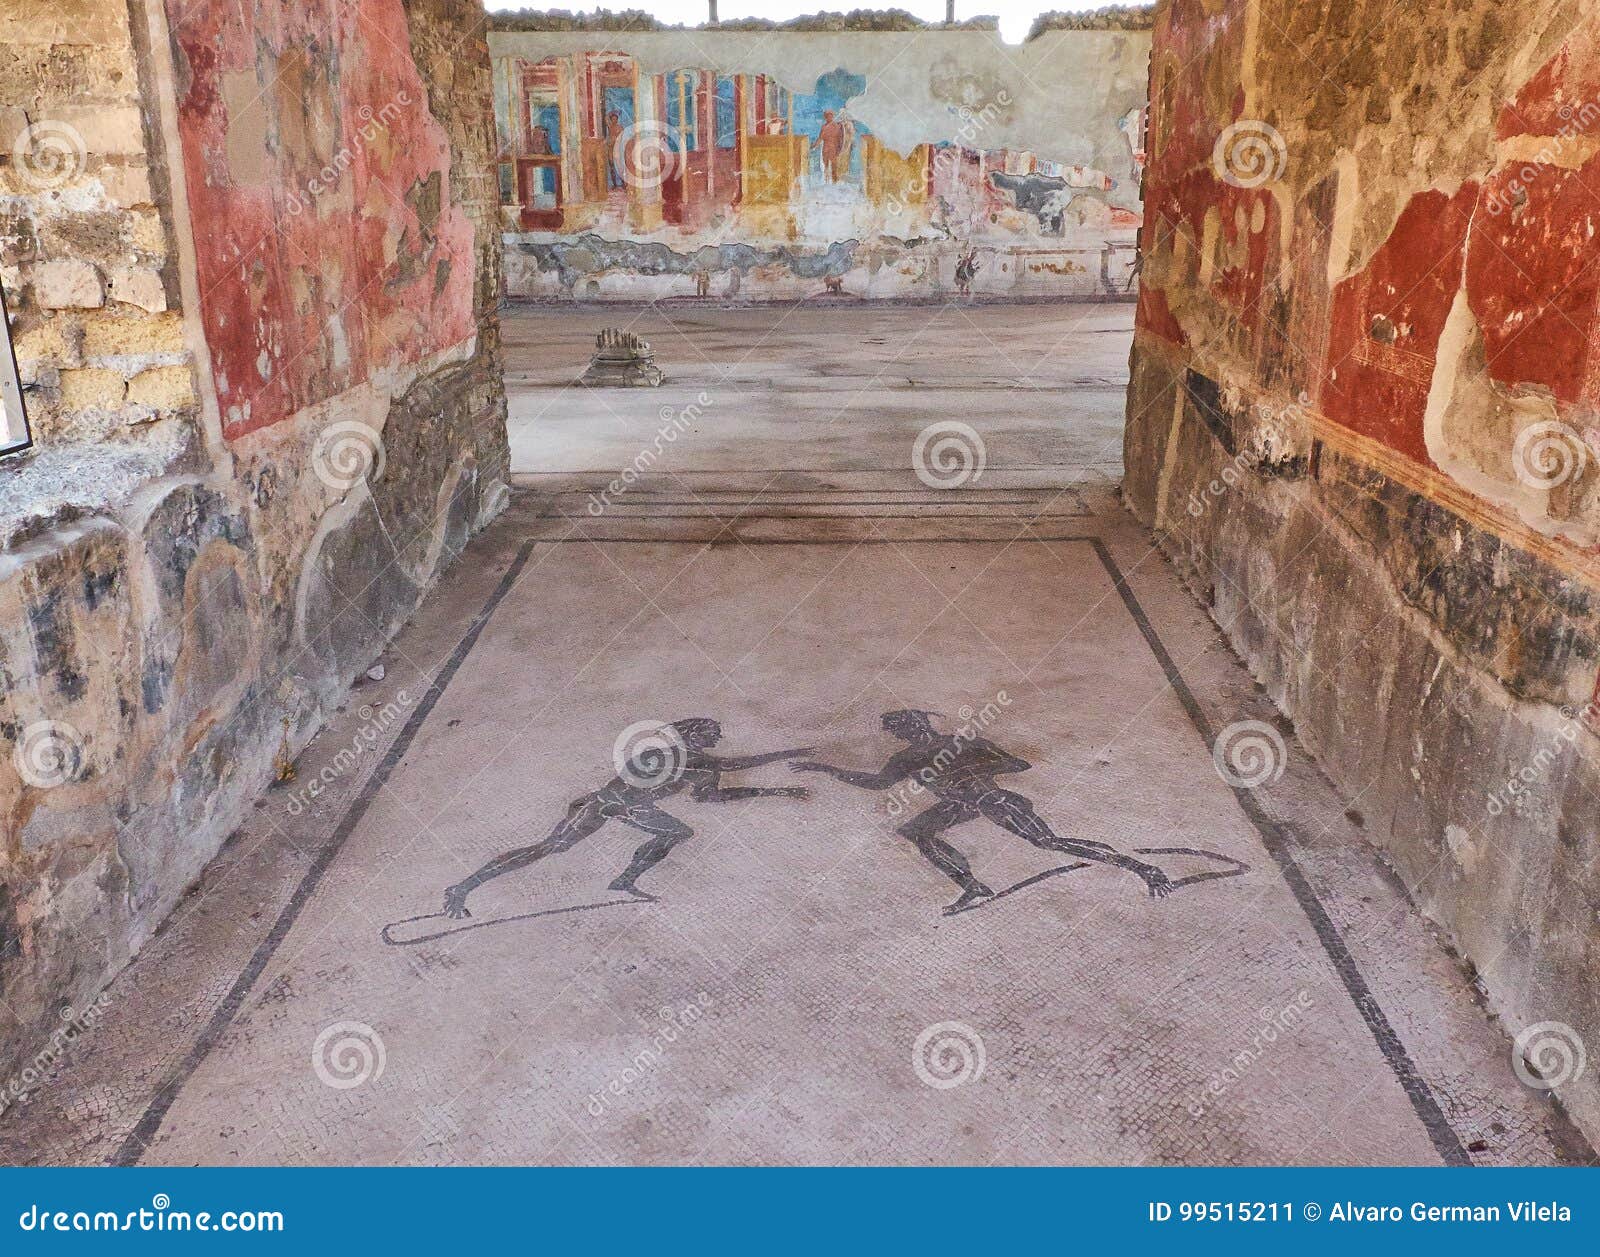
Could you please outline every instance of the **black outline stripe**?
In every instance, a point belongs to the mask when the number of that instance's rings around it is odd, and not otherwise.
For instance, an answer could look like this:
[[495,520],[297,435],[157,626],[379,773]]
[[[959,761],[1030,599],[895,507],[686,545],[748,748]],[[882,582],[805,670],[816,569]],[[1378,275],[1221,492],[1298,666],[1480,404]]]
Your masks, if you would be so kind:
[[[729,529],[734,520],[714,531],[713,536],[700,538],[678,535],[616,537],[596,535],[563,535],[536,539],[532,544],[608,544],[671,545],[722,548],[737,546],[802,546],[823,547],[842,546],[859,547],[879,545],[993,545],[1016,544],[1017,539],[975,537],[845,538],[774,538],[740,537],[730,534]],[[1094,538],[1080,535],[1025,537],[1026,542],[1088,542]],[[715,519],[698,520],[685,517],[674,521],[703,523],[709,526],[717,524]],[[808,516],[803,522],[839,522],[849,517],[839,517],[838,521],[820,520]]]
[[305,875],[266,936],[259,945],[185,1057],[158,1090],[136,1124],[108,1163],[115,1166],[137,1165],[181,1091],[220,1040],[249,993],[376,796],[383,787],[442,694],[475,645],[493,613],[512,588],[536,543],[525,541],[496,588],[437,676]]
[[[184,1086],[218,1043],[254,985],[449,684],[470,653],[495,610],[510,591],[534,548],[541,544],[704,544],[684,539],[596,539],[569,537],[526,540],[502,579],[355,800],[191,1048],[163,1084],[108,1164],[131,1167],[141,1159]],[[1256,829],[1356,1007],[1442,1159],[1449,1165],[1468,1166],[1474,1164],[1365,980],[1350,949],[1290,851],[1284,831],[1245,787],[1232,787],[1237,803]],[[1194,727],[1209,748],[1215,736],[1200,706],[1102,538],[1096,536],[1030,537],[1039,542],[1087,542],[1094,550]],[[829,546],[867,544],[998,544],[992,539],[944,538],[923,541],[874,538],[857,542],[830,539],[756,542],[752,544]]]
[[[1024,512],[977,515],[940,510],[932,504],[927,504],[931,511],[928,515],[780,515],[752,510],[733,510],[733,504],[726,504],[730,509],[727,523],[739,523],[743,520],[989,520],[1012,525],[1020,520],[1093,520],[1095,514],[1089,510],[1062,510],[1044,515]],[[611,515],[612,520],[637,520],[647,524],[660,520],[708,520],[712,523],[722,523],[723,517],[712,510],[715,504],[707,502],[706,509],[674,515]],[[568,515],[552,512],[524,516],[525,520],[605,520],[607,514],[592,515],[584,510],[575,510]],[[911,504],[905,510],[914,510]],[[882,505],[894,505],[892,501]]]
[[[689,476],[715,476],[725,480],[741,476],[757,477],[769,474],[791,474],[816,478],[818,474],[816,467],[791,467],[739,468],[720,470],[714,468],[688,469],[658,473],[656,479],[678,479]],[[1079,469],[1121,469],[1122,463],[1110,461],[989,465],[985,472],[993,482],[998,476]],[[581,480],[592,476],[613,477],[618,474],[615,467],[546,470],[511,470],[512,482],[545,478]],[[901,466],[840,468],[827,474],[834,480],[865,476],[887,476],[903,481],[908,469]],[[967,491],[971,493],[1056,490],[1063,491],[1084,487],[1082,480],[1067,484],[1046,486],[1014,485]],[[869,492],[922,492],[918,489],[900,490],[885,488],[861,490]],[[818,492],[843,492],[849,489],[818,486]],[[1103,487],[1114,489],[1119,482],[1108,481]],[[795,492],[799,490],[779,490],[779,492]],[[1088,488],[1102,487],[1089,483]]]
[[[1366,982],[1351,951],[1292,854],[1280,824],[1266,813],[1250,789],[1236,785],[1231,788],[1241,809],[1251,821],[1313,929],[1355,1005],[1371,1031],[1379,1049],[1411,1103],[1440,1156],[1450,1166],[1471,1166],[1472,1160]],[[1088,539],[1113,581],[1124,604],[1135,621],[1188,716],[1209,750],[1216,737],[1200,706],[1104,542],[1099,537]]]
[[[666,507],[705,507],[711,505],[735,506],[742,500],[765,509],[792,509],[799,508],[832,509],[849,506],[903,509],[926,507],[945,509],[950,507],[1031,506],[1050,505],[1049,501],[1039,500],[1063,495],[1041,494],[1034,498],[1004,498],[986,495],[964,499],[933,499],[873,501],[841,500],[820,496],[797,500],[796,494],[768,495],[753,490],[749,493],[713,496],[708,494],[689,499],[660,500],[660,495],[630,492],[619,496],[607,507],[608,511],[628,508],[639,509]],[[601,495],[563,492],[544,495],[550,498],[570,496],[587,498]],[[634,502],[634,498],[655,500]]]

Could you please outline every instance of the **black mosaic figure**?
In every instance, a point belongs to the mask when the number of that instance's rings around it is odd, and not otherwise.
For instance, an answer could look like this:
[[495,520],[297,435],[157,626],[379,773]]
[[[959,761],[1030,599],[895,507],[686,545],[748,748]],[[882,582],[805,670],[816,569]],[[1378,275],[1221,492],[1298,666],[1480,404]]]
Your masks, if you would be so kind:
[[1162,869],[1119,852],[1104,843],[1058,836],[1024,796],[996,785],[996,776],[1025,772],[1032,765],[985,739],[941,734],[932,725],[930,712],[901,709],[882,716],[883,729],[909,745],[894,754],[880,772],[858,772],[808,760],[791,764],[793,772],[823,772],[847,784],[869,790],[885,790],[912,779],[940,801],[899,826],[897,832],[914,843],[927,860],[961,886],[962,894],[944,910],[955,913],[995,894],[974,876],[965,855],[939,836],[947,829],[982,816],[1041,848],[1128,870],[1142,879],[1152,897],[1166,897],[1174,885]]
[[706,752],[721,740],[722,729],[714,719],[690,718],[670,725],[681,745],[671,749],[653,746],[637,753],[619,774],[599,789],[572,801],[567,814],[541,842],[504,852],[445,892],[445,915],[451,918],[469,917],[465,899],[472,890],[487,881],[574,846],[614,818],[651,836],[637,850],[629,867],[610,883],[610,889],[647,900],[654,898],[637,888],[638,879],[695,832],[686,824],[657,807],[658,801],[686,791],[698,802],[727,802],[760,797],[806,798],[809,792],[803,787],[722,787],[721,774],[765,765],[806,753],[809,747],[741,757],[714,756]]

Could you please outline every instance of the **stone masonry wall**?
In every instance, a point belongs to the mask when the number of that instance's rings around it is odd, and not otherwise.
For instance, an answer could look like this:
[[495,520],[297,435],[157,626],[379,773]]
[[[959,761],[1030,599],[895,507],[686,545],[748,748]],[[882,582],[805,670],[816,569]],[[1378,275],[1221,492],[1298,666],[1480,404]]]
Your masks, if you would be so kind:
[[100,0],[9,3],[0,17],[0,269],[12,317],[12,335],[38,453],[29,462],[25,489],[13,467],[0,467],[0,532],[8,536],[56,514],[117,495],[183,457],[196,443],[197,403],[181,312],[170,218],[160,212],[167,182],[152,121],[143,111],[140,54],[143,21],[125,3]]
[[1422,908],[1448,930],[1530,1062],[1593,1138],[1600,1130],[1600,1074],[1574,1070],[1578,1042],[1600,1051],[1600,727],[1594,703],[1600,656],[1600,424],[1600,17],[1577,0],[1448,0],[1400,22],[1377,0],[1168,0],[1156,23],[1139,316],[1126,436],[1127,502],[1149,524],[1390,858]]
[[37,447],[0,461],[0,1110],[18,1099],[66,1009],[82,1009],[152,933],[265,788],[281,773],[473,534],[505,504],[507,460],[497,314],[500,263],[489,59],[477,0],[365,0],[301,15],[269,0],[12,0],[0,20],[0,255]]

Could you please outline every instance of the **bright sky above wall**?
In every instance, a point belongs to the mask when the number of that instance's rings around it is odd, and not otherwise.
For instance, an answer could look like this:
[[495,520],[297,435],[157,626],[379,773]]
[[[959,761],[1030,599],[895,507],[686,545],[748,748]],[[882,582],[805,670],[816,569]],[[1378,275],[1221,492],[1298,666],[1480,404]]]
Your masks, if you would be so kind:
[[[881,4],[852,0],[847,3],[828,3],[824,0],[719,0],[719,20],[758,17],[780,21],[800,15],[829,10],[847,11],[859,8],[895,8],[905,10],[927,21],[944,21],[946,6],[944,0],[886,0]],[[1056,0],[1052,3],[1040,3],[1036,0],[957,0],[956,13],[958,21],[981,15],[999,16],[1001,36],[1009,42],[1022,42],[1040,11],[1078,12],[1098,8],[1109,0]],[[640,9],[665,22],[691,24],[706,21],[708,9],[705,0],[616,0],[604,5],[582,4],[552,0],[548,6],[535,0],[486,0],[489,10],[539,9],[548,7],[586,14],[602,7],[613,10]]]

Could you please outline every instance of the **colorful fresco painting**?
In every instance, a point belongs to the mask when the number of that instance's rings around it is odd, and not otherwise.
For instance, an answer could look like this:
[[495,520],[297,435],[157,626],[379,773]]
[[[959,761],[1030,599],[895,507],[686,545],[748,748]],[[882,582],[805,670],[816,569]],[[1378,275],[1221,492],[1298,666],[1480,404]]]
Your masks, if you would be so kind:
[[630,51],[587,48],[554,56],[496,55],[508,293],[513,296],[639,299],[681,296],[750,297],[822,294],[874,296],[1059,294],[1132,299],[1144,111],[1141,97],[1104,101],[1104,139],[1054,155],[1005,143],[1020,106],[1005,88],[939,64],[928,76],[944,95],[918,143],[886,142],[866,115],[870,75],[843,65],[817,75],[800,91],[791,73],[734,72],[693,65],[653,71]]

